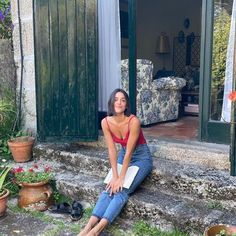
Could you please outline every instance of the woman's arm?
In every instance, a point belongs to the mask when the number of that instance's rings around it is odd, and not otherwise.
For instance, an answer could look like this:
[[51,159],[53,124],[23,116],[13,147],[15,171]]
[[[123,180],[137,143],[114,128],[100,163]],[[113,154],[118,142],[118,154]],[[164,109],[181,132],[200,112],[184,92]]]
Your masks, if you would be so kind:
[[129,125],[130,125],[129,129],[130,131],[125,154],[123,161],[122,169],[118,179],[116,180],[113,188],[112,191],[114,193],[121,191],[122,191],[124,181],[127,170],[132,156],[134,150],[136,146],[140,131],[140,122],[137,117],[134,117],[130,123]]
[[106,142],[108,149],[109,158],[112,170],[113,176],[113,178],[118,178],[117,165],[117,152],[116,147],[113,140],[107,123],[106,118],[104,118],[101,123],[102,128],[103,132]]

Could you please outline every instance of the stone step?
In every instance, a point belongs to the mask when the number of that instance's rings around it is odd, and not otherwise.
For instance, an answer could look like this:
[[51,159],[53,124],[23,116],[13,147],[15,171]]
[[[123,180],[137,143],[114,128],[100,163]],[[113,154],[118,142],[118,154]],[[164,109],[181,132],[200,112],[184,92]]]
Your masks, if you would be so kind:
[[[160,220],[165,220],[166,223],[185,231],[202,233],[206,227],[212,224],[219,223],[236,224],[236,212],[234,209],[228,210],[223,210],[209,209],[207,201],[200,199],[192,199],[189,197],[184,197],[181,195],[173,193],[170,191],[162,191],[161,189],[158,191],[148,190],[144,188],[140,188],[130,198],[124,209],[123,214],[126,217],[134,219],[141,219],[151,221],[156,224],[158,224]],[[56,178],[57,180],[57,189],[64,194],[80,201],[87,201],[94,204],[100,192],[104,189],[103,178],[82,173],[64,170],[61,173],[58,169]]]
[[[147,137],[146,139],[151,152],[153,156],[165,158],[175,160],[180,160],[185,163],[196,163],[196,164],[223,170],[229,170],[230,166],[229,157],[229,145],[209,143],[203,142],[183,140],[177,140],[165,138],[161,138]],[[98,147],[102,147],[106,148],[106,144],[103,136],[101,134],[97,142],[80,142],[81,145],[87,146]]]
[[201,165],[206,167],[223,170],[230,170],[229,153],[229,145],[217,144],[211,143],[207,143],[195,141],[184,141],[174,140],[156,139],[152,139],[147,139],[151,151],[154,156],[168,159],[182,161],[180,162]]
[[[190,194],[198,198],[217,200],[221,201],[222,205],[230,206],[234,200],[236,196],[236,184],[235,177],[231,177],[228,171],[215,169],[211,167],[204,166],[200,164],[194,163],[190,164],[180,160],[174,160],[158,157],[160,158],[154,158],[154,168],[151,174],[143,184],[144,187],[153,191],[158,190],[160,188],[169,189],[180,194]],[[36,146],[34,152],[35,156],[49,160],[56,161],[62,164],[65,169],[97,176],[104,178],[108,172],[109,169],[108,154],[106,149],[102,147],[96,147],[77,145],[58,145],[42,144]]]

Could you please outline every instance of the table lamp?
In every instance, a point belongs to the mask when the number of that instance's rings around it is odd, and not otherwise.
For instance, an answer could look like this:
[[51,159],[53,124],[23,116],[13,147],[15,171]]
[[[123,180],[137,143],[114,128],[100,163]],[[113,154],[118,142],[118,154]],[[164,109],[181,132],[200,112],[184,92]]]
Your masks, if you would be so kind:
[[168,36],[164,33],[163,33],[158,37],[157,41],[156,50],[156,54],[160,54],[163,58],[162,61],[163,59],[163,70],[165,70],[165,55],[169,53],[170,53],[170,45]]

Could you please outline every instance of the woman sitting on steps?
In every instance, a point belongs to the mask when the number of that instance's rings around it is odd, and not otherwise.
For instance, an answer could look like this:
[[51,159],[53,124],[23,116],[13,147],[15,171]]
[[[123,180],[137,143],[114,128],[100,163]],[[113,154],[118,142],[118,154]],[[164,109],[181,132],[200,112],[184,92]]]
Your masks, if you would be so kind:
[[[102,120],[101,124],[108,149],[110,163],[112,170],[112,179],[107,185],[106,190],[102,192],[93,210],[92,215],[84,229],[80,232],[78,236],[95,236],[100,234],[108,224],[113,222],[127,202],[129,197],[152,170],[152,158],[141,129],[139,120],[136,116],[131,114],[130,111],[129,97],[125,91],[121,89],[115,89],[110,96],[108,103],[108,116]],[[125,175],[129,166],[138,166],[139,169],[129,189],[123,187]],[[117,154],[115,143],[121,144],[121,151]],[[117,167],[117,163],[122,164],[122,168],[120,174],[118,174]]]

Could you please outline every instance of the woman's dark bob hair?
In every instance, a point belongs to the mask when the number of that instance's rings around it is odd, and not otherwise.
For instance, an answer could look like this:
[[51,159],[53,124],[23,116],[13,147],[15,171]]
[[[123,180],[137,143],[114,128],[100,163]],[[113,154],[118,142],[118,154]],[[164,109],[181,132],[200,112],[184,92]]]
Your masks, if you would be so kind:
[[126,108],[124,112],[124,113],[126,116],[130,116],[131,115],[130,106],[129,96],[128,95],[123,89],[118,88],[116,89],[112,92],[108,101],[108,110],[107,114],[108,116],[112,116],[116,115],[116,113],[114,109],[115,97],[116,93],[121,92],[125,96],[126,104]]

